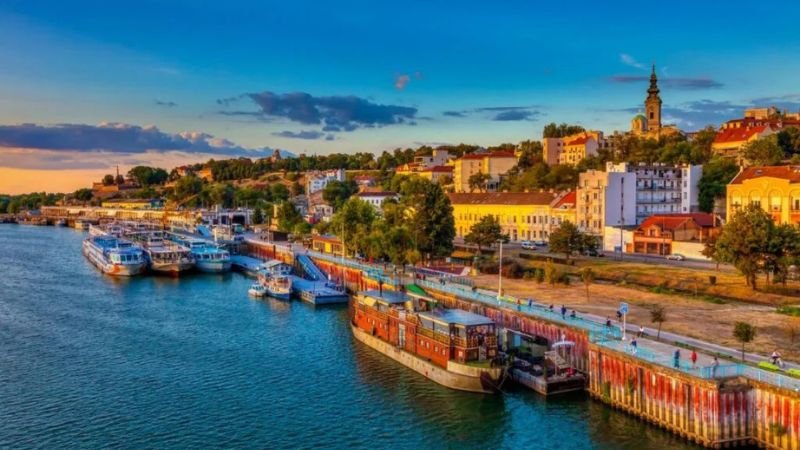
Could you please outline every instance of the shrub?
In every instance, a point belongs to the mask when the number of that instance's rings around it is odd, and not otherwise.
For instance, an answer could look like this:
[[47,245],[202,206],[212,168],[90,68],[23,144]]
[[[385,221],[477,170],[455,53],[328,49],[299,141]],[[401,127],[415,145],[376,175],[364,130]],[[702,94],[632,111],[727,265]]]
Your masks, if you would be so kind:
[[537,268],[535,272],[535,279],[537,283],[541,283],[544,282],[545,276],[544,270],[540,268]]
[[796,369],[792,368],[787,370],[786,373],[791,376],[794,377],[800,378],[800,369]]
[[758,367],[765,370],[774,371],[779,371],[780,369],[778,366],[766,361],[761,361],[763,362],[758,363]]

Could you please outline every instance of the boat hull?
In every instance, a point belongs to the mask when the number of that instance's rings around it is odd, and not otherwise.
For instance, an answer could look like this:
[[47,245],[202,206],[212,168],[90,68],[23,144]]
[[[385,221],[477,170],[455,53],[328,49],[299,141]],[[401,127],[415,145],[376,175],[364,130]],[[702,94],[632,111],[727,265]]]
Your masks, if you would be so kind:
[[231,263],[228,259],[228,261],[196,261],[195,267],[198,271],[208,273],[220,273],[227,272],[231,270]]
[[84,256],[97,268],[106,275],[124,277],[130,277],[142,274],[146,268],[146,263],[126,264],[116,264],[105,261],[93,251],[85,246],[83,252]]
[[278,299],[283,300],[290,300],[291,296],[291,292],[276,292],[272,291],[268,288],[267,287],[266,294],[267,296]]
[[443,368],[396,347],[362,330],[351,323],[351,329],[355,338],[364,344],[422,375],[448,388],[470,392],[491,394],[497,392],[496,381],[502,376],[502,369],[496,369],[482,370],[460,364],[458,372]]
[[150,268],[153,272],[172,275],[178,275],[185,272],[191,270],[194,266],[194,262],[182,262],[160,263],[151,263]]

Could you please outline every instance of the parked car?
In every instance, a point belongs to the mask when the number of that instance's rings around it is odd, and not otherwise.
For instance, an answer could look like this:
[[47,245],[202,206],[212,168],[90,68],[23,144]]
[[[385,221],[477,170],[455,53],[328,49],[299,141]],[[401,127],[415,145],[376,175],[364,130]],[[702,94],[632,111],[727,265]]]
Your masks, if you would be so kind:
[[596,249],[589,249],[584,252],[584,255],[592,257],[603,257],[605,256],[603,252],[599,251]]
[[534,246],[539,247],[544,247],[548,245],[549,244],[545,241],[534,241],[533,244]]
[[521,246],[523,249],[530,250],[535,250],[536,248],[535,244],[533,242],[525,240],[521,241]]
[[675,253],[672,254],[666,256],[666,260],[682,261],[686,258],[681,254]]

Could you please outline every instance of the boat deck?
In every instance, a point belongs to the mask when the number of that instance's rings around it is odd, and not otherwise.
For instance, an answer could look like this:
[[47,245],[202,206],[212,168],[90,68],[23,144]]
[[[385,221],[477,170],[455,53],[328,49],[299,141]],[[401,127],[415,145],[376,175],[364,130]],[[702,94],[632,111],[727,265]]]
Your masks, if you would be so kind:
[[292,290],[298,297],[304,301],[315,304],[324,304],[347,303],[349,299],[348,294],[344,291],[331,287],[324,281],[310,281],[296,276],[292,276]]

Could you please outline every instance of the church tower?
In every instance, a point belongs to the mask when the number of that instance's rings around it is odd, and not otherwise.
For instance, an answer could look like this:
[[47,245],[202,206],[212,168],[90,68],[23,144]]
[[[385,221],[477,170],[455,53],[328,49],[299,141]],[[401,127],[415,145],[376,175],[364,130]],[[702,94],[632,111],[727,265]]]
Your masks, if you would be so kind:
[[647,131],[656,133],[660,132],[662,124],[661,121],[661,111],[662,101],[659,95],[660,91],[657,84],[657,77],[655,71],[655,65],[653,65],[650,80],[650,85],[647,91],[648,95],[645,101],[645,107],[647,122]]

